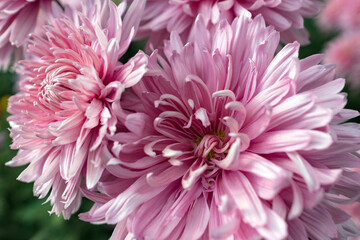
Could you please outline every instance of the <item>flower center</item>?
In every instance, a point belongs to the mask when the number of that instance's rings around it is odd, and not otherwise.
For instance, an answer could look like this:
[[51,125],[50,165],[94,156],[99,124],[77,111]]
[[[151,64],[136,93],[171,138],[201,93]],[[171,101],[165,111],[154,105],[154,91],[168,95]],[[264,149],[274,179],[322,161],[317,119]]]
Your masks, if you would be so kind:
[[200,157],[206,159],[210,161],[213,159],[221,160],[220,159],[225,157],[227,149],[229,144],[224,142],[225,138],[225,134],[223,132],[219,132],[215,133],[215,132],[212,134],[208,134],[202,137],[200,137],[194,140],[195,144],[197,145],[194,151],[195,156]]
[[72,98],[77,90],[71,85],[71,80],[76,79],[78,72],[75,67],[66,65],[59,67],[54,64],[48,67],[44,72],[42,72],[36,77],[40,84],[39,88],[38,97],[39,101],[47,108],[51,111],[55,112],[63,109],[62,104],[67,101],[72,101]]

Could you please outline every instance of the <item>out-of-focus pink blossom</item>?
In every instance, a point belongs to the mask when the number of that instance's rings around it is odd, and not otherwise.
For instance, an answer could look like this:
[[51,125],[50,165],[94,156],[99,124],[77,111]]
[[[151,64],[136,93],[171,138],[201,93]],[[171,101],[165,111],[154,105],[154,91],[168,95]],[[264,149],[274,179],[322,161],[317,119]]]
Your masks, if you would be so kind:
[[20,82],[20,92],[9,99],[8,111],[13,115],[8,118],[11,127],[12,149],[19,149],[17,156],[7,165],[16,166],[31,163],[21,174],[18,179],[27,182],[34,182],[34,194],[42,198],[46,196],[51,189],[49,200],[54,204],[52,212],[58,214],[62,213],[66,219],[78,208],[81,198],[79,187],[84,176],[87,189],[95,186],[104,169],[103,162],[108,155],[106,135],[113,135],[117,128],[117,120],[111,106],[114,101],[118,101],[125,88],[130,87],[139,81],[146,70],[147,58],[141,51],[124,65],[118,61],[127,49],[135,33],[144,5],[144,1],[134,1],[122,21],[121,16],[127,8],[126,1],[117,7],[111,0],[89,0],[84,1],[80,12],[65,8],[65,13],[58,12],[59,18],[51,19],[39,34],[34,34],[28,47],[28,55],[26,60],[22,61],[18,73],[25,76]]
[[29,34],[33,32],[41,15],[45,16],[51,13],[51,4],[54,0],[1,0],[0,5],[0,69],[5,70],[8,68],[11,60],[11,56],[14,51],[14,59],[17,60],[21,58],[23,49],[21,47],[28,39]]
[[348,77],[349,81],[353,86],[358,87],[360,86],[360,30],[352,33],[346,32],[342,35],[329,43],[325,51],[325,63],[336,63],[337,67],[337,71],[342,75]]
[[[0,5],[0,70],[7,70],[9,67],[11,62],[16,62],[22,59],[24,54],[24,45],[27,41],[30,34],[38,31],[49,18],[53,17],[52,4],[57,5],[56,0],[1,0]],[[66,0],[60,0],[59,3],[78,8],[80,7],[82,0],[76,0],[72,1]]]
[[337,195],[353,198],[355,186],[359,189],[360,183],[353,185],[341,168],[360,166],[360,159],[350,153],[359,149],[359,125],[342,123],[358,115],[356,111],[343,109],[347,99],[340,92],[344,85],[344,79],[334,79],[334,65],[318,65],[322,57],[316,55],[302,60],[298,58],[299,43],[288,44],[274,57],[281,36],[271,27],[266,27],[264,19],[259,15],[252,21],[247,10],[241,10],[231,25],[225,20],[220,21],[211,32],[207,29],[207,21],[199,16],[189,43],[183,44],[178,33],[173,32],[164,49],[165,58],[152,54],[149,63],[149,72],[139,83],[123,94],[122,101],[114,102],[113,107],[118,119],[123,122],[125,127],[108,137],[113,158],[106,163],[106,172],[93,192],[84,189],[85,195],[96,203],[88,213],[81,215],[81,219],[97,223],[117,224],[111,239],[297,239],[334,239],[359,234],[357,229],[353,230],[349,216],[334,206],[332,202],[341,202]]
[[328,63],[336,63],[338,72],[343,76],[346,76],[354,87],[360,87],[360,39],[359,41],[360,33],[360,0],[329,0],[327,3],[326,8],[321,12],[319,20],[320,25],[330,30],[341,30],[341,35],[330,42],[325,51],[325,61]]
[[170,32],[175,31],[182,35],[183,40],[187,41],[187,37],[197,15],[202,13],[207,26],[211,26],[223,19],[231,21],[241,13],[243,7],[249,10],[254,17],[260,14],[264,17],[266,24],[274,26],[276,30],[280,31],[282,41],[289,42],[296,40],[303,44],[308,43],[308,35],[303,24],[303,17],[312,17],[319,12],[323,4],[318,0],[273,0],[269,1],[257,0],[227,0],[223,1],[217,0],[203,0],[201,1],[195,0],[173,1],[165,0],[148,0],[139,33],[138,38],[150,36],[150,43],[155,46],[162,45],[164,39],[168,38]]
[[360,24],[360,0],[326,0],[326,6],[322,12],[321,12],[319,20],[320,20],[320,24],[326,28],[331,29],[336,29],[344,31],[351,31],[359,28]]

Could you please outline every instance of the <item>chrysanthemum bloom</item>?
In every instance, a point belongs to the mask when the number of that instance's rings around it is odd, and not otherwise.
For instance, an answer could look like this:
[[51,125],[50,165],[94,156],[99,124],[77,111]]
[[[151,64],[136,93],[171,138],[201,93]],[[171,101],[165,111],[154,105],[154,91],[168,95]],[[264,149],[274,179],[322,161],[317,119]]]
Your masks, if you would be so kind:
[[326,3],[326,7],[321,12],[319,20],[321,25],[326,28],[336,30],[336,29],[344,31],[350,31],[354,30],[359,29],[360,21],[360,0],[328,0]]
[[127,49],[135,33],[144,4],[142,0],[134,1],[122,21],[121,16],[127,7],[125,1],[117,7],[112,1],[91,0],[84,2],[81,13],[66,9],[67,16],[51,20],[40,35],[34,35],[29,46],[29,57],[21,62],[22,68],[17,72],[26,76],[20,83],[20,92],[10,98],[8,110],[12,115],[9,119],[13,141],[12,148],[19,149],[17,156],[7,165],[16,166],[31,163],[17,179],[27,182],[34,181],[34,194],[44,198],[52,188],[49,199],[54,205],[52,212],[61,213],[67,218],[78,208],[81,199],[79,188],[82,178],[86,177],[86,187],[90,189],[95,186],[104,169],[102,162],[107,153],[107,141],[103,136],[113,134],[117,127],[117,121],[111,107],[113,101],[119,100],[124,89],[130,87],[140,79],[146,70],[147,58],[141,51],[124,65],[118,61]]
[[187,40],[187,37],[198,13],[203,15],[207,26],[212,26],[224,18],[231,22],[235,17],[239,16],[242,8],[245,8],[251,12],[254,18],[257,14],[262,14],[267,25],[273,25],[275,29],[281,32],[281,39],[285,42],[290,42],[297,40],[302,44],[308,43],[308,35],[303,24],[303,17],[312,17],[320,11],[322,4],[320,0],[280,0],[274,1],[252,0],[233,0],[229,1],[213,0],[203,0],[201,1],[195,0],[173,1],[165,0],[148,0],[146,6],[141,25],[138,34],[138,38],[150,36],[150,43],[156,46],[163,43],[163,39],[167,39],[170,32],[175,31],[181,34],[183,40]]
[[[201,17],[197,19],[191,42],[184,45],[177,33],[172,33],[170,40],[165,46],[166,59],[152,55],[149,62],[149,72],[138,84],[124,94],[122,100],[113,106],[126,127],[111,137],[113,158],[107,164],[106,171],[95,192],[84,190],[85,195],[96,203],[88,213],[81,215],[81,219],[97,223],[117,224],[112,239],[202,239],[309,239],[329,239],[358,233],[349,231],[349,216],[334,207],[331,201],[339,200],[335,196],[340,193],[350,199],[354,189],[342,175],[342,167],[359,166],[359,159],[349,152],[359,149],[360,132],[358,124],[341,124],[345,121],[357,115],[357,111],[343,110],[346,100],[340,92],[344,84],[344,79],[334,79],[334,65],[318,65],[322,56],[313,56],[302,60],[298,59],[298,42],[287,45],[274,57],[281,36],[271,27],[267,27],[261,15],[251,20],[249,12],[243,10],[231,25],[223,19],[210,33]],[[340,176],[344,184],[329,190]]]
[[345,32],[339,37],[330,42],[325,50],[325,59],[324,59],[326,63],[335,63],[337,66],[337,71],[343,76],[348,77],[350,83],[355,87],[360,87],[360,28],[359,31],[353,32]]

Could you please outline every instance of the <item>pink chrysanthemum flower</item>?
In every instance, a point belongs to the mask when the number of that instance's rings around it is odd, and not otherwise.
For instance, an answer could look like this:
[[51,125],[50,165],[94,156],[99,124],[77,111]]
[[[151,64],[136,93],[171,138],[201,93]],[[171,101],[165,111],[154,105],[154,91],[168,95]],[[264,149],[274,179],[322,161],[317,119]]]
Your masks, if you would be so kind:
[[343,35],[337,38],[330,42],[325,50],[325,63],[336,63],[337,67],[337,71],[342,75],[348,77],[349,81],[353,86],[358,87],[360,86],[360,31],[349,33],[351,32],[344,32]]
[[95,186],[104,169],[103,162],[107,155],[107,141],[104,136],[114,134],[117,127],[117,120],[111,106],[113,102],[119,100],[124,89],[130,87],[140,80],[146,70],[147,58],[141,51],[124,65],[118,61],[127,49],[135,33],[144,5],[144,1],[134,1],[124,17],[123,23],[121,17],[127,7],[125,1],[117,7],[111,0],[88,0],[83,3],[82,10],[78,12],[67,8],[61,18],[51,20],[39,35],[34,35],[29,46],[29,54],[27,59],[21,62],[22,68],[17,72],[25,77],[20,83],[20,92],[10,98],[8,110],[12,115],[9,119],[13,141],[12,148],[19,149],[17,156],[7,165],[16,166],[31,163],[17,179],[27,182],[34,181],[34,194],[44,198],[52,188],[49,199],[54,204],[53,211],[57,214],[63,213],[65,219],[78,208],[81,199],[79,188],[82,178],[86,177],[86,187],[90,189]]
[[319,12],[323,4],[318,0],[278,0],[274,1],[252,0],[228,0],[224,1],[218,0],[188,0],[180,1],[158,0],[148,0],[142,22],[138,33],[140,38],[150,36],[150,43],[156,46],[162,43],[163,39],[167,39],[170,32],[175,31],[182,34],[183,40],[187,40],[188,35],[196,17],[199,13],[203,15],[207,26],[212,26],[222,19],[226,19],[231,22],[235,17],[239,16],[242,8],[245,8],[251,12],[254,17],[259,14],[263,15],[266,23],[274,26],[276,30],[280,31],[282,41],[289,42],[296,40],[303,44],[308,43],[308,35],[303,24],[303,17],[312,17]]
[[351,31],[355,29],[359,29],[360,21],[360,0],[328,0],[324,9],[321,13],[319,18],[320,24],[326,28],[331,29],[337,29],[345,31]]
[[[249,12],[243,10],[231,25],[224,19],[210,32],[201,16],[197,19],[191,42],[184,45],[175,31],[165,47],[166,58],[157,57],[156,53],[150,57],[148,74],[113,106],[125,126],[110,138],[113,158],[107,162],[106,171],[94,192],[84,190],[85,195],[96,203],[88,213],[81,215],[81,219],[97,223],[117,224],[111,239],[297,239],[329,239],[358,233],[349,231],[352,222],[346,222],[350,217],[333,206],[332,201],[341,201],[336,197],[339,193],[351,199],[355,189],[342,174],[342,168],[359,166],[360,160],[351,153],[359,148],[359,126],[355,124],[342,124],[347,120],[358,115],[356,111],[344,110],[346,99],[340,92],[344,84],[344,79],[334,79],[334,65],[318,65],[322,56],[313,56],[302,60],[298,59],[298,43],[288,44],[274,57],[281,36],[271,27],[266,27],[263,17],[258,16],[251,20]],[[330,188],[339,178],[343,181],[336,187]]]

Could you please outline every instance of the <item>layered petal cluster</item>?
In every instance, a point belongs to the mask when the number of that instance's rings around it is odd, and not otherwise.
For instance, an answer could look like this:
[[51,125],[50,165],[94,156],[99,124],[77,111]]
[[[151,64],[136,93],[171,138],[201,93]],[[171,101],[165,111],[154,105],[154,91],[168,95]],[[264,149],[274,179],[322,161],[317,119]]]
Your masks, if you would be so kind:
[[108,138],[113,158],[106,162],[106,170],[93,192],[84,189],[84,194],[96,203],[89,212],[81,215],[81,219],[96,223],[117,224],[112,239],[294,239],[334,239],[359,234],[347,215],[334,206],[333,202],[340,202],[344,199],[356,199],[354,189],[360,185],[351,181],[357,173],[350,172],[342,173],[343,167],[355,167],[360,165],[360,160],[350,152],[358,150],[360,132],[358,124],[342,123],[357,115],[357,111],[345,110],[346,97],[340,92],[344,85],[344,79],[334,79],[334,65],[318,65],[322,56],[313,56],[302,60],[298,58],[299,43],[288,44],[274,57],[281,36],[258,15],[253,21],[249,12],[242,10],[231,24],[222,19],[212,30],[208,30],[206,17],[198,16],[190,43],[183,44],[178,33],[173,32],[164,49],[165,59],[155,53],[149,58],[149,71],[142,80],[122,95],[122,99],[113,105],[118,120],[125,125]]
[[323,4],[318,0],[272,0],[268,1],[258,0],[204,0],[200,1],[196,0],[171,1],[167,0],[148,0],[139,33],[139,37],[145,37],[150,36],[150,43],[155,46],[162,45],[162,41],[167,38],[170,32],[175,31],[182,34],[183,40],[186,40],[196,17],[199,13],[203,15],[207,26],[212,26],[222,19],[226,19],[231,22],[235,17],[239,16],[242,8],[249,10],[254,17],[260,14],[264,17],[267,25],[273,25],[277,31],[281,31],[281,38],[283,42],[290,42],[297,40],[302,44],[308,43],[308,34],[304,28],[303,21],[303,17],[312,17],[319,12]]
[[85,185],[89,190],[95,186],[104,169],[102,161],[107,155],[107,140],[104,136],[114,134],[117,129],[117,120],[111,106],[114,101],[119,101],[124,89],[130,87],[140,80],[146,70],[147,58],[141,51],[124,65],[118,61],[128,48],[137,28],[144,5],[144,1],[134,1],[122,20],[122,16],[127,7],[126,2],[117,6],[111,0],[88,0],[83,3],[80,12],[69,8],[58,18],[51,19],[40,33],[33,36],[29,45],[27,59],[22,61],[18,73],[24,76],[20,83],[20,92],[9,99],[8,111],[12,114],[8,119],[13,140],[12,149],[19,149],[17,156],[8,163],[11,167],[30,163],[17,179],[27,182],[34,182],[34,194],[42,198],[50,192],[49,199],[54,205],[52,212],[62,213],[66,219],[78,208],[81,198],[79,189],[82,178],[86,179]]
[[[22,51],[21,46],[27,41],[29,34],[34,31],[40,18],[51,13],[51,4],[54,0],[2,0],[0,3],[0,54],[0,69],[5,70],[9,67],[12,52],[16,49],[15,55],[21,55]],[[15,60],[20,57],[15,56]]]

